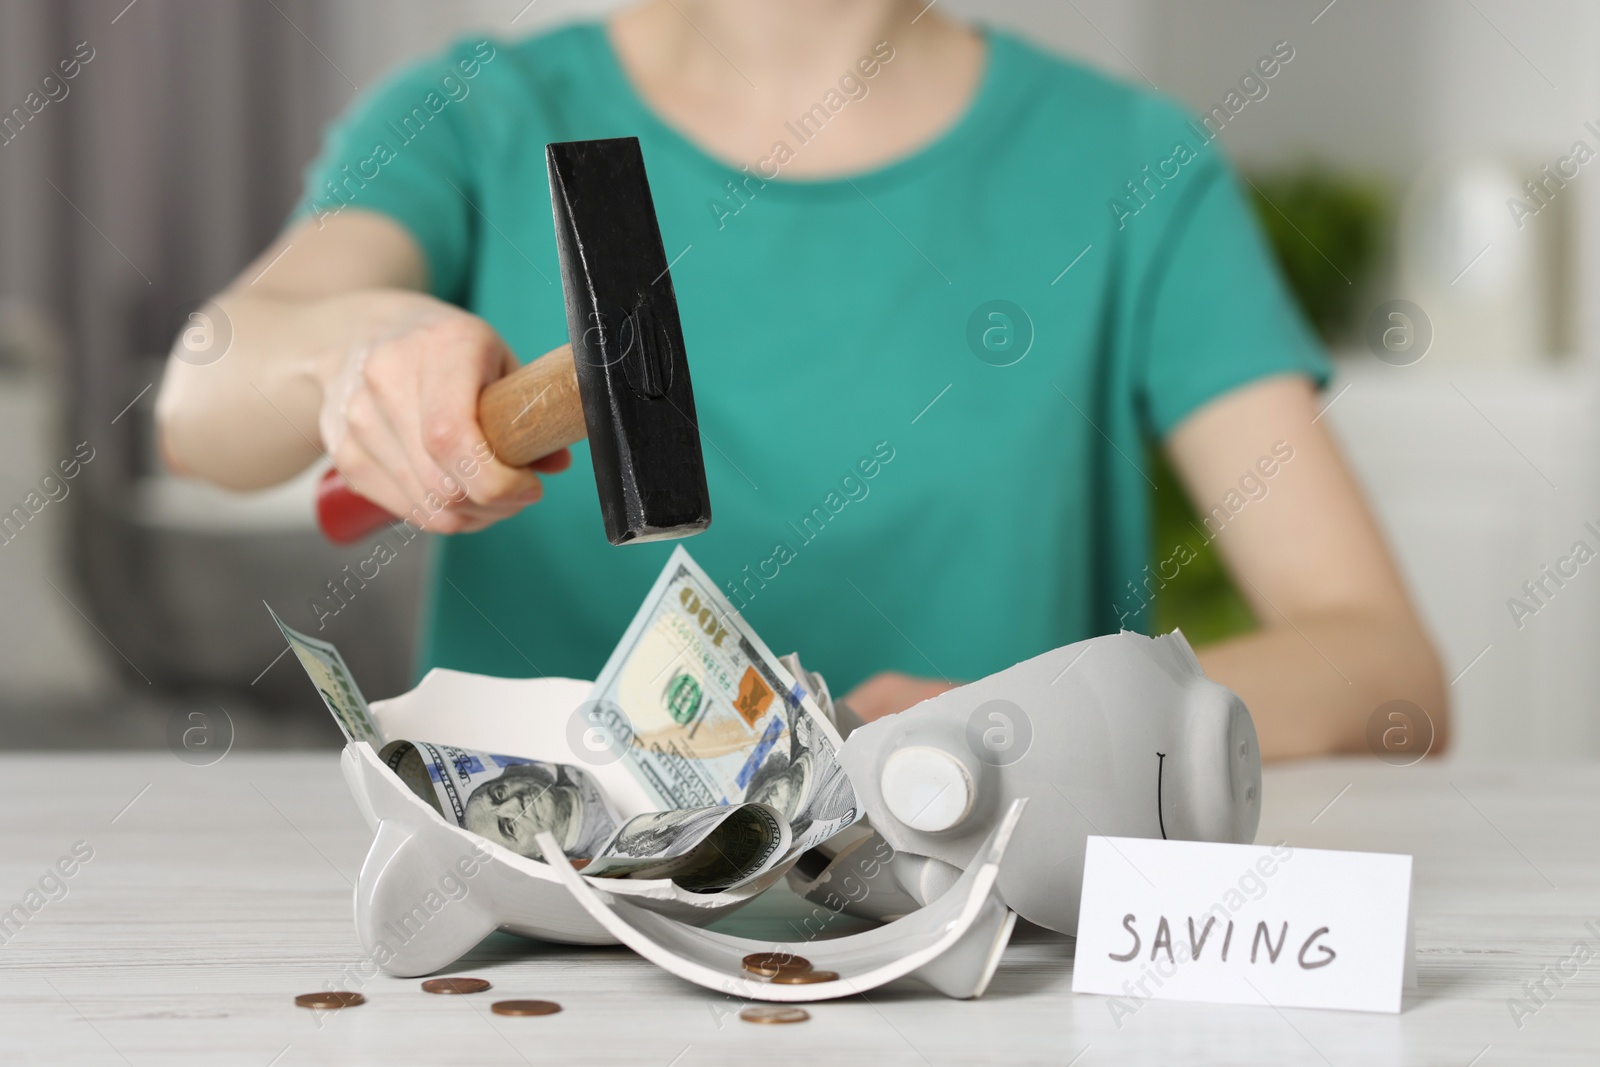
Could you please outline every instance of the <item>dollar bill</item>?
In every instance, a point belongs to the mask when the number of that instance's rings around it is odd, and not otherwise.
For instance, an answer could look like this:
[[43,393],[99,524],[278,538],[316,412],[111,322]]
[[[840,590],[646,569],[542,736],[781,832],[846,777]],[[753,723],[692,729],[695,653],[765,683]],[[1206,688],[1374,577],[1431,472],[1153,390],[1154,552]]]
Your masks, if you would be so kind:
[[709,892],[733,888],[766,872],[789,852],[791,837],[789,827],[778,811],[762,803],[746,803],[736,805],[646,813],[629,820],[602,850],[602,856],[582,868],[586,875],[601,877],[669,878],[687,890]]
[[779,657],[778,661],[815,703],[825,719],[837,729],[838,723],[828,685],[822,675],[808,670],[802,665],[798,652]]
[[[814,745],[797,741],[796,748],[802,751],[816,749],[813,759],[823,767],[804,810],[797,816],[796,844],[809,848],[848,827],[854,820],[856,801],[853,787],[835,756],[836,750],[831,742]],[[780,658],[780,662],[812,699],[836,735],[844,733],[828,684],[822,675],[809,671],[803,666],[796,652]],[[801,720],[796,726],[796,736],[804,736],[808,725]]]
[[268,605],[269,612],[314,685],[348,741],[364,741],[378,748],[382,743],[381,736],[366,702],[336,647],[329,643],[301,633],[287,626]]
[[860,816],[855,794],[837,759],[839,735],[808,692],[750,629],[684,549],[677,548],[595,684],[585,712],[661,810],[763,802],[780,811],[791,830],[790,853],[806,847],[852,824]]
[[529,858],[543,859],[535,838],[542,831],[550,831],[570,859],[588,859],[600,854],[601,847],[615,837],[620,820],[600,786],[588,772],[574,766],[478,751],[422,741],[397,740],[383,747],[378,756],[417,795],[457,825]]
[[775,809],[759,803],[642,814],[622,824],[597,781],[582,768],[419,741],[397,740],[383,747],[379,757],[417,795],[454,823],[530,859],[545,859],[535,839],[543,830],[552,833],[569,859],[581,862],[586,876],[620,878],[669,878],[691,891],[715,891],[739,885],[769,870],[789,849],[790,828]]
[[677,549],[596,684],[583,713],[623,760],[658,808],[624,824],[594,777],[578,767],[419,741],[386,744],[337,648],[276,621],[348,740],[366,740],[417,795],[454,823],[531,858],[541,858],[534,836],[549,829],[571,859],[588,861],[584,873],[602,877],[669,877],[685,888],[713,891],[742,884],[852,825],[861,815],[855,794],[838,761],[839,735],[823,705],[830,703],[825,681],[803,669],[796,656],[781,663],[748,627],[683,549]]
[[861,815],[853,787],[837,757],[837,747],[830,736],[832,729],[825,719],[801,713],[794,716],[787,750],[775,748],[752,779],[744,799],[769,803],[786,813],[792,832],[791,850],[797,853],[810,849],[854,824]]

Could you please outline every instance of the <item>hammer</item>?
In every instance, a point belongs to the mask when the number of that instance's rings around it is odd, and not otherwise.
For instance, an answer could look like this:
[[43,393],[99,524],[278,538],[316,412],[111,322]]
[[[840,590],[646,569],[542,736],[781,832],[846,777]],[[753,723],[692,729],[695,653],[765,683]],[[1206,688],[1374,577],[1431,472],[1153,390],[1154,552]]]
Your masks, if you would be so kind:
[[[637,137],[547,144],[546,156],[570,342],[483,388],[477,418],[498,461],[520,467],[588,437],[606,535],[612,545],[692,536],[711,522],[709,497],[678,308]],[[326,537],[340,545],[359,541],[395,517],[353,491],[337,470],[329,469],[317,488],[317,520]]]

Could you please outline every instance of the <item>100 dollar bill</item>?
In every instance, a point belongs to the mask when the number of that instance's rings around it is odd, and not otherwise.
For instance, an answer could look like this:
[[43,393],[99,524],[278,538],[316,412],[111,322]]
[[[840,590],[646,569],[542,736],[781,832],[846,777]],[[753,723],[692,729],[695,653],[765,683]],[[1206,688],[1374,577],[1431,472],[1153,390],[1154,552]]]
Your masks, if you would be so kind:
[[725,890],[745,884],[771,868],[788,854],[791,842],[790,829],[780,813],[767,804],[745,803],[737,805],[646,813],[629,820],[602,850],[603,854],[582,868],[585,875],[600,877],[669,878],[683,888],[699,892]]
[[564,852],[587,876],[616,878],[667,878],[692,891],[716,891],[740,885],[767,871],[787,853],[792,837],[779,811],[758,803],[640,814],[622,825],[597,781],[580,767],[419,741],[397,740],[382,748],[378,757],[422,800],[457,825],[528,858],[546,860],[536,840],[541,832],[550,831]]
[[584,713],[661,809],[694,808],[751,801],[769,804],[784,816],[793,831],[790,852],[831,836],[860,817],[855,795],[835,756],[843,741],[806,691],[752,631],[683,548],[677,548],[596,683]]
[[267,604],[270,614],[294,652],[348,741],[365,741],[376,749],[382,745],[381,735],[372,717],[367,704],[337,648],[331,644],[301,633],[287,626]]
[[570,765],[489,753],[423,741],[397,740],[383,747],[378,756],[416,795],[457,825],[529,858],[542,859],[535,837],[542,831],[551,831],[569,858],[591,858],[614,836],[620,821],[599,784],[586,771]]

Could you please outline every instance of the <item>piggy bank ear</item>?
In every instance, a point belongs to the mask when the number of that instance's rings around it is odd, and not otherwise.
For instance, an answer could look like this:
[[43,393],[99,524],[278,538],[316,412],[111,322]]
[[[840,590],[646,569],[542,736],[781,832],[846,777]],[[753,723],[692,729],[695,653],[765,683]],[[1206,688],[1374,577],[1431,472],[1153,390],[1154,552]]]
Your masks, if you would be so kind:
[[1259,750],[1251,717],[1242,700],[1230,690],[1203,677],[1194,679],[1187,688],[1185,726],[1181,750],[1170,751],[1164,760],[1163,811],[1166,836],[1175,839],[1252,844],[1258,827],[1261,807],[1261,768]]

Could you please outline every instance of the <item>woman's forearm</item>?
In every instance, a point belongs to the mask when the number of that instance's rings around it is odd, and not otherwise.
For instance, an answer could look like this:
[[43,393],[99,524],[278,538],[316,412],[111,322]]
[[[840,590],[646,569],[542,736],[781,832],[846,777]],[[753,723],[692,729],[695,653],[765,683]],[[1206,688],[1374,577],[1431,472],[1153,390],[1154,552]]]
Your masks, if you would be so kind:
[[[354,209],[326,222],[302,222],[261,253],[213,303],[220,316],[197,351],[184,332],[175,340],[156,408],[163,457],[177,470],[234,489],[255,489],[277,484],[301,471],[327,449],[319,431],[319,414],[327,384],[337,375],[352,350],[400,327],[408,315],[441,305],[424,295],[424,269],[420,249],[403,227],[381,215]],[[220,355],[205,345],[221,345]]]
[[175,343],[156,408],[164,457],[176,470],[234,489],[257,489],[277,484],[300,472],[326,450],[317,423],[326,387],[352,350],[391,329],[407,307],[427,298],[401,290],[369,290],[312,298],[232,290],[220,294],[214,304],[226,318],[218,329],[232,334],[224,355],[206,363],[195,362],[181,335]]
[[1367,723],[1374,712],[1389,701],[1402,699],[1418,706],[1432,723],[1434,753],[1443,749],[1448,729],[1446,687],[1430,642],[1413,621],[1374,614],[1327,614],[1270,625],[1258,631],[1197,651],[1207,675],[1238,693],[1253,715],[1263,759],[1365,751]]
[[558,473],[571,459],[564,449],[527,467],[508,467],[492,455],[477,420],[480,391],[518,365],[504,341],[488,322],[427,294],[422,252],[408,232],[385,216],[353,209],[331,220],[304,222],[278,239],[215,302],[222,336],[232,338],[218,357],[197,358],[180,337],[173,348],[157,409],[162,452],[175,470],[233,489],[257,489],[283,482],[325,455],[357,492],[385,510],[438,533],[474,531],[516,514],[543,495],[539,473]]

